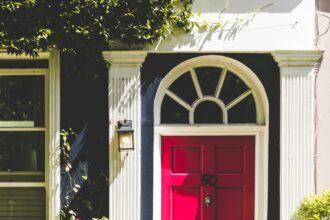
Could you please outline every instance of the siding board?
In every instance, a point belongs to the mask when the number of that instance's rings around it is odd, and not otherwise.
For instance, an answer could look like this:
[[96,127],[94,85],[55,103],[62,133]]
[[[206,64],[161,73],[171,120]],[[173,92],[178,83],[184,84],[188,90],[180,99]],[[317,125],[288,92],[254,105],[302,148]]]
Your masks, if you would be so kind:
[[0,219],[9,220],[20,220],[22,219],[27,220],[31,219],[36,220],[45,220],[45,190],[42,188],[0,188]]

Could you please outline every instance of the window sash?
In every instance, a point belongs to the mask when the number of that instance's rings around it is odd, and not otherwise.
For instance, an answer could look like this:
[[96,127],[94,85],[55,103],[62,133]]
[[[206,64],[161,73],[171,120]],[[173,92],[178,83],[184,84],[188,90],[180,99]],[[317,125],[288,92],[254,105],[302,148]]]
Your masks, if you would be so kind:
[[48,162],[47,157],[48,152],[47,149],[49,137],[49,113],[48,115],[49,109],[49,74],[49,70],[44,68],[35,68],[31,69],[0,69],[0,76],[41,76],[45,76],[44,79],[44,126],[35,127],[31,126],[34,121],[0,121],[0,131],[9,131],[13,132],[17,131],[21,132],[40,131],[44,131],[44,146],[43,144],[45,155],[44,153],[45,172],[35,171],[22,171],[4,172],[0,172],[0,176],[18,176],[20,177],[29,175],[31,176],[42,175],[44,176],[43,181],[29,182],[12,182],[0,181],[0,188],[7,187],[46,187],[46,167]]

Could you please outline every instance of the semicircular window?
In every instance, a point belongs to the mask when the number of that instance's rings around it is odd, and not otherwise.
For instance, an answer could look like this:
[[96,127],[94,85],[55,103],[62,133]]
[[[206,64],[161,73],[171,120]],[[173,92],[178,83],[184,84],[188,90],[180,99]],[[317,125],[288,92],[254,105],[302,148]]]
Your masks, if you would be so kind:
[[161,108],[161,124],[212,124],[245,123],[256,123],[256,104],[253,95],[253,89],[248,87],[240,77],[226,68],[214,67],[201,67],[191,68],[189,71],[182,74],[166,89]]
[[196,108],[194,112],[194,123],[197,124],[219,124],[223,122],[223,118],[222,109],[214,102],[210,101],[207,101],[200,103]]

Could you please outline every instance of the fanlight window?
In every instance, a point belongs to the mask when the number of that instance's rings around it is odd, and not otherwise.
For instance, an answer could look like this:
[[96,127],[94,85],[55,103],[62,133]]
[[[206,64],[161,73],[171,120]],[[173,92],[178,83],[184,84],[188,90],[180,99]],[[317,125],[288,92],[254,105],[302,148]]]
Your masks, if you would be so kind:
[[162,102],[161,109],[161,124],[217,124],[240,123],[256,123],[256,104],[253,95],[253,89],[248,87],[241,78],[226,68],[214,67],[198,67],[190,69],[175,80],[165,91],[165,95]]

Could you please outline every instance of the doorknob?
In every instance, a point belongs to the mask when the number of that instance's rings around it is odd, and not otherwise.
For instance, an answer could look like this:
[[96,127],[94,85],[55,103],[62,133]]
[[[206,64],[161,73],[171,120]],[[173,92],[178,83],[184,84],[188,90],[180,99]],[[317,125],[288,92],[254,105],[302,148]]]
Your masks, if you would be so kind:
[[211,203],[212,203],[211,198],[212,197],[208,194],[207,194],[204,199],[204,204],[206,207],[210,207]]

